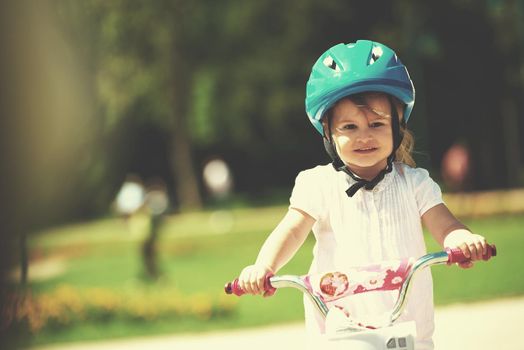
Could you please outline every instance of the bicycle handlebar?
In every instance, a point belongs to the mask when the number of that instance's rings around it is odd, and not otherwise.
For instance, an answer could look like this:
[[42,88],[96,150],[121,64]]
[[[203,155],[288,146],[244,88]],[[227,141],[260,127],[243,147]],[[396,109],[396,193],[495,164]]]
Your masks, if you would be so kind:
[[[442,256],[438,253],[434,253],[433,255],[439,254],[439,260],[430,263],[425,265],[424,267],[437,263],[446,263],[449,265],[455,263],[461,263],[466,262],[472,260],[469,258],[467,258],[459,248],[446,248],[444,252],[441,252],[446,254],[447,258],[445,261],[442,261]],[[239,286],[239,282],[237,277],[234,281],[226,283],[224,289],[226,294],[234,294],[238,296],[241,296],[245,294],[245,291]],[[482,256],[482,260],[486,261],[497,254],[496,246],[487,244],[487,252]],[[265,279],[264,286],[264,291],[273,293],[276,289],[272,284],[271,280],[274,276],[270,274],[267,274]],[[412,266],[418,266],[420,261],[425,261],[431,254],[422,257],[415,262]]]
[[[460,249],[456,248],[446,248],[445,251],[438,252],[425,255],[414,261],[409,259],[403,259],[395,272],[401,276],[401,281],[394,286],[390,284],[380,289],[358,290],[358,288],[349,294],[368,292],[375,290],[387,290],[398,289],[398,298],[396,303],[391,312],[389,323],[391,324],[399,318],[406,304],[408,294],[413,276],[418,271],[430,266],[438,264],[445,264],[462,263],[472,260],[464,255]],[[304,294],[308,296],[321,314],[326,317],[329,310],[327,303],[339,296],[332,297],[312,288],[311,279],[314,275],[299,276],[293,275],[275,276],[268,274],[265,279],[264,287],[264,291],[272,293],[278,288],[287,287],[292,287],[301,290]],[[238,296],[244,295],[245,291],[239,285],[238,278],[233,281],[226,284],[224,289],[227,294],[234,294]],[[488,260],[492,257],[497,255],[496,245],[488,245],[486,253],[482,256],[482,260]],[[365,267],[357,268],[371,271],[378,266],[369,266]],[[359,330],[366,329],[355,324],[354,330]],[[341,274],[338,272],[333,273],[327,273],[327,275],[332,275]]]

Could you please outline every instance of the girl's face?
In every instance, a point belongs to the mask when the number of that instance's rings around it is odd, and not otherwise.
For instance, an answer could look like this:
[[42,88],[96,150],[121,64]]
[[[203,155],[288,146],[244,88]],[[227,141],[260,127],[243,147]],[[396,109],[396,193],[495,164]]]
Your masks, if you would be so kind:
[[367,180],[374,178],[387,164],[387,158],[391,153],[393,149],[391,118],[391,106],[386,95],[382,94],[364,94],[362,100],[362,105],[349,98],[345,98],[339,101],[332,110],[331,131],[335,146],[340,157],[354,173]]

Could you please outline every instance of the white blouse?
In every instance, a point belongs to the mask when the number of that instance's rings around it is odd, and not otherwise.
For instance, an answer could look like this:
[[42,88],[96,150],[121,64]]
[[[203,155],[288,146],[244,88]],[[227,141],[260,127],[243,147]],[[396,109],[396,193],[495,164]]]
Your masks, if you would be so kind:
[[[440,188],[430,177],[425,169],[410,167],[402,163],[394,163],[393,170],[371,191],[360,188],[353,197],[348,197],[345,191],[356,181],[343,172],[337,172],[330,164],[299,172],[290,200],[290,208],[300,209],[317,220],[312,229],[316,240],[309,274],[338,270],[354,266],[364,266],[374,263],[408,257],[420,257],[426,253],[421,222],[421,216],[429,209],[443,202]],[[408,297],[408,303],[400,321],[415,320],[417,327],[417,349],[433,349],[432,337],[434,326],[433,293],[431,272],[427,269],[416,275]],[[398,294],[398,292],[373,292],[347,298],[344,306],[355,319],[364,319],[370,315],[378,315],[391,310]],[[309,332],[324,333],[324,323],[309,301],[305,298],[306,326]]]

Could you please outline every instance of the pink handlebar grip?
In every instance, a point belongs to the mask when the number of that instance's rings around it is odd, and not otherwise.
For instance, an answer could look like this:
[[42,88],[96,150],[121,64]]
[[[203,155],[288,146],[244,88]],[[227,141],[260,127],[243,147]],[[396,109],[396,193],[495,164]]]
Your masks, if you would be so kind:
[[[448,264],[456,263],[460,263],[469,261],[470,259],[466,257],[463,253],[461,249],[457,248],[446,248],[446,252],[448,253]],[[495,245],[489,245],[488,243],[486,252],[487,253],[482,256],[482,260],[489,260],[491,257],[496,256],[497,252],[496,247]]]
[[238,279],[236,279],[232,282],[229,282],[225,285],[224,290],[226,294],[234,294],[238,296],[245,294],[244,290],[238,286]]
[[[234,282],[229,282],[225,284],[224,290],[226,294],[234,294],[238,296],[241,296],[247,293],[239,286],[238,281],[239,283],[238,278],[233,281]],[[264,291],[269,295],[273,295],[276,290],[275,288],[271,286],[270,279],[273,275],[269,273],[268,273],[265,278],[264,287]]]

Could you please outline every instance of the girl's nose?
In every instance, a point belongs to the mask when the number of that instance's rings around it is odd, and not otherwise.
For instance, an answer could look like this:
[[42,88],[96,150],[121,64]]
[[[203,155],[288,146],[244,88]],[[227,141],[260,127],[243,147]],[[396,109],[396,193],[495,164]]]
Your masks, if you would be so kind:
[[360,128],[354,140],[365,143],[370,141],[372,140],[371,129],[368,127],[364,128]]

